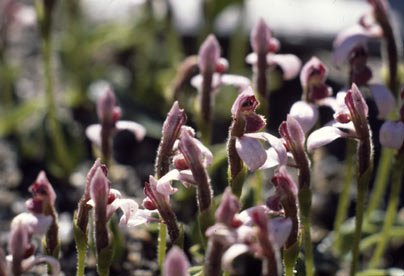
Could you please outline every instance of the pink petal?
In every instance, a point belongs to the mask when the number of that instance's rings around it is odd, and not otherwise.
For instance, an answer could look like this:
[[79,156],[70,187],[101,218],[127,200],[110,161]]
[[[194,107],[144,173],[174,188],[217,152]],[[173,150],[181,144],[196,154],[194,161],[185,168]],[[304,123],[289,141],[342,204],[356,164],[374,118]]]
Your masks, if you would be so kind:
[[245,253],[249,252],[249,248],[247,245],[240,243],[232,245],[229,249],[226,250],[222,257],[222,265],[223,269],[231,273],[235,272],[233,270],[232,263],[236,257],[237,257]]
[[381,84],[370,84],[369,88],[373,96],[375,102],[378,109],[378,119],[385,119],[391,113],[392,113],[395,107],[395,99],[392,94],[388,88]]
[[317,79],[318,77],[318,82],[324,82],[328,73],[328,70],[322,62],[315,56],[314,56],[307,62],[306,62],[302,68],[300,75],[300,81],[303,88],[305,91],[307,88],[308,82],[309,82],[311,77],[312,77],[313,72],[319,72],[315,74]]
[[203,159],[203,164],[205,168],[211,167],[210,166],[213,160],[213,155],[211,151],[197,139],[195,138],[193,138],[193,140],[201,152]]
[[240,157],[246,164],[250,171],[254,171],[261,167],[265,163],[267,155],[261,144],[257,139],[246,137],[239,137],[236,141],[236,150]]
[[385,122],[384,122],[380,130],[379,136],[380,142],[382,145],[388,148],[396,149],[400,149],[403,144],[404,140],[404,123],[400,121],[387,121]]
[[340,67],[345,61],[347,61],[349,56],[351,52],[356,46],[361,45],[366,46],[369,38],[374,37],[381,37],[382,33],[381,29],[376,27],[372,28],[365,28],[360,25],[355,25],[350,27],[339,34],[335,40],[333,45],[334,49],[333,54],[333,62],[336,67]]
[[232,194],[231,190],[228,186],[224,193],[219,206],[216,211],[215,215],[217,223],[218,222],[220,222],[230,226],[234,216],[239,211],[240,207],[237,197]]
[[141,125],[132,121],[117,121],[116,124],[116,128],[119,130],[128,130],[132,132],[135,136],[137,141],[139,142],[143,140],[146,134],[146,129]]
[[[197,89],[199,92],[202,88],[203,76],[200,74],[198,74],[191,79],[191,85]],[[212,85],[212,89],[215,90],[221,86],[221,74],[217,73],[213,73]]]
[[305,133],[306,133],[311,129],[312,129],[316,122],[318,118],[318,110],[316,106],[314,104],[308,103],[304,101],[299,101],[295,103],[294,103],[291,108],[289,114],[298,121],[304,132]]
[[342,131],[337,128],[329,126],[325,126],[311,133],[307,140],[307,147],[309,152],[310,152],[314,149],[325,145],[330,143],[335,140],[341,137],[347,137],[348,135]]
[[95,208],[107,208],[108,197],[109,193],[109,181],[106,177],[101,167],[99,167],[96,171],[94,176],[91,182],[90,188],[90,192],[91,198],[94,202]]
[[289,114],[287,116],[287,121],[286,119],[288,133],[294,144],[301,146],[305,145],[304,144],[305,138],[305,134],[300,124],[294,117]]
[[281,248],[288,238],[292,228],[292,222],[290,218],[276,217],[277,218],[272,218],[269,222],[269,227],[268,225],[270,236],[271,236],[271,240],[275,246],[279,249]]
[[267,57],[267,61],[269,65],[271,65],[275,64],[281,67],[281,68],[283,72],[283,79],[286,80],[290,80],[295,78],[299,73],[302,63],[301,65],[301,60],[296,56],[292,54],[268,54]]
[[182,250],[178,247],[177,246],[173,246],[168,253],[165,259],[163,267],[163,275],[166,276],[186,276],[191,275],[187,272],[190,266],[189,262],[186,256]]
[[46,256],[36,257],[32,256],[32,258],[25,259],[22,263],[22,267],[25,272],[29,270],[35,265],[41,263],[46,263],[52,267],[52,274],[50,275],[54,276],[59,275],[60,271],[60,264],[58,260],[50,256]]
[[269,213],[270,210],[269,209],[266,205],[256,205],[258,206],[251,207],[247,209],[246,209],[239,214],[238,219],[240,219],[243,223],[243,225],[248,226],[252,226],[254,222],[252,218],[253,214],[257,212],[262,212]]
[[138,203],[131,199],[116,199],[111,203],[117,206],[122,210],[123,214],[120,219],[119,225],[122,226],[133,226],[133,222],[135,221],[137,212],[139,210],[139,206]]
[[171,186],[171,181],[175,180],[178,181],[180,180],[180,172],[177,170],[175,169],[168,172],[168,173],[158,180],[157,186],[156,189],[160,194],[167,195],[171,195],[178,191],[178,189]]
[[29,188],[30,192],[33,193],[34,198],[37,197],[41,199],[45,197],[48,199],[51,205],[54,205],[56,198],[56,194],[44,171],[40,171],[35,181]]
[[[282,139],[276,137],[268,133],[260,132],[258,133],[252,133],[246,134],[243,136],[257,139],[261,139],[269,143],[277,153],[277,161],[280,165],[286,165],[287,163],[288,158],[286,149],[283,144]],[[267,156],[273,156],[273,153],[267,152]],[[271,158],[273,160],[266,160],[272,163],[276,161]],[[269,164],[266,165],[264,163],[263,167],[265,166],[265,167],[269,165]]]
[[[245,110],[248,111],[254,111],[255,109],[259,104],[255,97],[252,87],[248,86],[242,93],[240,93],[233,104],[232,109],[231,107],[232,118],[236,118],[240,112]],[[251,103],[246,105],[246,102]],[[247,106],[245,108],[244,105],[245,105]]]
[[101,125],[99,124],[95,124],[91,125],[86,128],[85,133],[88,139],[94,144],[98,147],[101,147]]

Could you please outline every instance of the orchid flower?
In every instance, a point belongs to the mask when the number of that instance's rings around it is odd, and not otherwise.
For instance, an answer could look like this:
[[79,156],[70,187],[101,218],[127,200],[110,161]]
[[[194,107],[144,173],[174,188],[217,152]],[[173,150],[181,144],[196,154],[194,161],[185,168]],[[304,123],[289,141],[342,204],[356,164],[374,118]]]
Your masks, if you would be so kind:
[[201,126],[203,136],[203,141],[210,142],[211,130],[213,100],[215,92],[218,91],[218,88],[223,85],[233,85],[241,89],[242,89],[250,84],[249,79],[241,76],[226,74],[222,74],[228,69],[228,63],[226,59],[220,58],[221,52],[220,46],[214,35],[209,35],[200,48],[198,56],[198,61],[200,74],[191,79],[191,84],[198,89],[201,117],[203,126]]
[[10,233],[8,243],[8,250],[9,254],[6,259],[7,259],[9,271],[14,275],[18,276],[28,271],[36,264],[44,262],[48,263],[52,269],[52,275],[57,275],[60,271],[60,264],[56,259],[50,256],[35,256],[35,247],[31,240],[34,235],[42,236],[47,232],[52,223],[52,217],[41,214],[21,213],[12,220],[10,228]]
[[[335,112],[334,115],[335,120],[331,122],[326,126],[315,131],[308,137],[307,144],[308,151],[310,152],[314,149],[325,145],[340,137],[353,138],[359,139],[369,135],[367,119],[368,113],[368,107],[357,86],[353,83],[352,89],[347,92],[340,92],[337,94],[336,101],[331,104]],[[347,132],[342,131],[340,128],[347,130]]]
[[35,182],[29,187],[29,191],[33,194],[32,198],[26,201],[26,208],[34,214],[41,214],[52,217],[52,223],[47,232],[45,238],[45,248],[46,254],[50,256],[57,257],[59,249],[59,239],[57,219],[57,215],[55,207],[56,194],[52,186],[46,176],[45,172],[41,171],[38,176]]
[[321,105],[321,101],[331,96],[332,90],[325,82],[328,72],[327,67],[317,57],[313,56],[302,68],[300,76],[300,80],[303,90],[302,100],[293,104],[290,110],[289,114],[295,118],[299,122],[305,133],[312,129],[318,118],[318,105]]
[[[359,24],[350,27],[339,34],[334,42],[334,53],[333,60],[334,64],[338,69],[345,61],[349,61],[350,67],[350,83],[354,83],[359,86],[367,86],[371,93],[378,109],[378,119],[385,119],[393,110],[395,106],[395,99],[390,90],[381,84],[369,83],[372,77],[372,70],[366,65],[368,56],[367,45],[369,38],[380,38],[384,35],[381,27],[370,19],[368,15],[364,15],[360,20]],[[378,1],[369,1],[372,2],[380,2]]]
[[294,55],[290,54],[274,54],[280,49],[279,41],[272,36],[272,32],[262,18],[257,23],[252,29],[250,37],[250,41],[253,51],[246,58],[246,62],[254,66],[255,87],[262,97],[266,98],[268,87],[266,73],[268,68],[273,68],[278,65],[282,70],[284,79],[287,80],[293,79],[299,72],[301,65],[300,59]]
[[86,135],[90,141],[94,143],[101,151],[105,160],[109,160],[111,153],[111,138],[118,132],[124,130],[128,130],[133,133],[137,141],[142,141],[146,133],[146,129],[140,124],[130,121],[120,121],[121,111],[117,104],[116,98],[114,92],[108,87],[102,96],[98,99],[97,106],[97,113],[100,123],[88,126],[86,130]]
[[247,221],[251,224],[244,224],[238,227],[237,232],[236,241],[224,252],[222,259],[222,265],[225,270],[232,273],[235,272],[232,263],[236,257],[248,252],[252,253],[257,257],[265,259],[267,267],[265,275],[280,275],[281,271],[281,264],[279,256],[279,250],[283,245],[289,236],[292,226],[291,220],[289,218],[277,217],[270,219],[268,217],[268,212],[264,206],[258,206],[241,212],[240,217],[248,217]]
[[[400,109],[399,115],[400,119],[395,121],[387,120],[383,123],[380,129],[379,136],[380,143],[385,147],[395,149],[399,149],[403,147],[404,141],[404,102]],[[404,100],[404,89],[402,89],[401,96]]]

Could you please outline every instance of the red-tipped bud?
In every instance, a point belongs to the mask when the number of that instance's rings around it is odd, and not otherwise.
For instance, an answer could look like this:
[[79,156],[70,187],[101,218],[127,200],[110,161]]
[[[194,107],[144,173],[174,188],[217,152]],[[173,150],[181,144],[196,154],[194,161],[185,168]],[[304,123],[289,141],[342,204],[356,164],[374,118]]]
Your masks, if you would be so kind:
[[116,98],[114,93],[111,88],[108,87],[102,96],[98,99],[97,104],[97,112],[98,118],[101,123],[101,124],[112,125],[120,118],[120,111],[119,107],[116,106],[117,104]]

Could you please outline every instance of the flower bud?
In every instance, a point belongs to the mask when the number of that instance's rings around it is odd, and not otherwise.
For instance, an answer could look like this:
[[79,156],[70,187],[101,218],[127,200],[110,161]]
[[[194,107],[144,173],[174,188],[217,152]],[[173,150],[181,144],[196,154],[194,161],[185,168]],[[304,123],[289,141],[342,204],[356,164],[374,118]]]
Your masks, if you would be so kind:
[[200,70],[203,75],[206,72],[212,72],[212,74],[215,70],[220,57],[221,51],[220,46],[215,36],[211,34],[207,38],[203,43],[200,48],[198,56],[198,61]]
[[271,44],[271,31],[265,22],[261,17],[253,28],[251,32],[250,38],[250,42],[254,52],[258,54],[262,53],[263,54],[267,53],[269,50],[271,45],[273,47],[271,48],[276,48],[275,42]]
[[168,253],[165,259],[163,267],[163,275],[166,276],[189,276],[188,269],[190,265],[188,260],[184,253],[179,247],[175,246],[173,246]]
[[218,222],[223,223],[229,226],[230,226],[233,219],[235,215],[239,211],[240,207],[237,197],[232,194],[230,187],[227,187],[224,193],[220,204],[217,210],[215,215],[217,223]]

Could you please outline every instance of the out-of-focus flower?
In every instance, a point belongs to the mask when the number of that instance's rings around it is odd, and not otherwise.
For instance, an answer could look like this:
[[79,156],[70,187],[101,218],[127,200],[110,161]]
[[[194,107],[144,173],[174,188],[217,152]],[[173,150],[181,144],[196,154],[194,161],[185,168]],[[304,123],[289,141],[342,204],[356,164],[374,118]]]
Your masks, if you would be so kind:
[[401,121],[387,121],[385,122],[384,122],[380,130],[380,132],[379,136],[380,142],[383,146],[394,149],[399,149],[402,147],[404,140],[404,123]]
[[272,32],[264,21],[263,19],[259,19],[257,23],[252,29],[250,37],[250,43],[254,53],[250,53],[246,58],[246,62],[254,66],[254,71],[255,85],[261,96],[265,97],[267,90],[266,69],[278,66],[283,70],[283,79],[288,80],[293,79],[299,72],[301,65],[300,59],[294,55],[290,54],[274,54],[280,49],[279,41],[272,37]]
[[104,158],[108,160],[110,158],[111,142],[112,137],[118,132],[124,130],[128,130],[133,133],[137,141],[142,141],[146,133],[146,129],[140,124],[130,121],[123,121],[119,120],[121,113],[120,109],[117,105],[116,98],[111,88],[107,88],[103,95],[98,99],[97,106],[97,113],[100,124],[94,124],[87,127],[86,132],[88,139],[101,149]]
[[164,262],[163,269],[163,275],[166,276],[189,276],[188,269],[190,265],[188,260],[186,256],[182,250],[178,247],[177,246],[173,246],[168,252]]
[[52,275],[57,275],[60,271],[60,266],[58,261],[52,257],[48,256],[35,256],[35,246],[31,243],[31,239],[34,234],[41,236],[45,234],[52,223],[52,216],[36,215],[29,213],[22,213],[13,219],[11,223],[8,244],[8,253],[7,260],[9,264],[10,273],[14,275],[20,275],[28,271],[37,263],[46,262],[52,267]]

